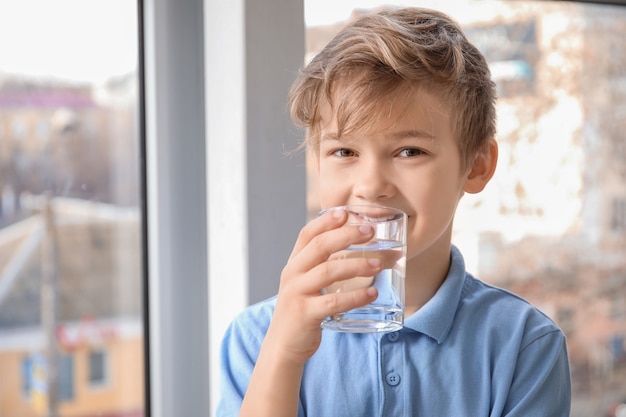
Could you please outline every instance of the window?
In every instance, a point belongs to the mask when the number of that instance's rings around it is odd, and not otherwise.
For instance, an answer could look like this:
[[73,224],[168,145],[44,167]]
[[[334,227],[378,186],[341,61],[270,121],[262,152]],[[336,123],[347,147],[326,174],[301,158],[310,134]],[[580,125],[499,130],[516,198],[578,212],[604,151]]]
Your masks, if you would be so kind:
[[34,365],[33,359],[28,356],[22,359],[21,375],[22,385],[22,394],[25,398],[29,398],[32,388],[34,368],[33,370]]
[[[74,400],[57,404],[59,414],[88,405],[93,413],[114,414],[122,406],[114,401],[102,401],[103,390],[97,390],[98,401],[81,397],[86,378],[86,352],[97,346],[116,353],[109,356],[111,390],[125,398],[126,415],[206,415],[218,384],[208,382],[209,372],[183,372],[187,369],[209,370],[209,350],[215,357],[221,333],[238,305],[274,292],[283,259],[281,255],[290,249],[293,235],[305,219],[302,162],[284,158],[284,145],[296,144],[300,134],[292,131],[282,107],[291,81],[283,72],[295,73],[301,62],[304,36],[301,1],[289,5],[275,1],[248,3],[245,15],[237,2],[224,7],[221,2],[190,0],[143,1],[121,0],[25,0],[0,2],[0,28],[12,31],[0,39],[0,171],[0,194],[6,197],[0,224],[0,242],[14,251],[0,250],[0,270],[9,264],[14,273],[2,277],[0,296],[0,375],[15,367],[15,352],[45,352],[54,336],[49,332],[55,325],[42,325],[37,279],[44,264],[38,256],[45,236],[43,216],[37,219],[28,212],[47,189],[53,189],[51,209],[55,221],[60,210],[73,213],[71,219],[63,215],[64,231],[55,235],[73,250],[57,253],[61,266],[78,270],[90,279],[78,286],[63,286],[58,298],[57,355],[72,355],[75,365]],[[214,236],[211,258],[211,297],[221,304],[211,306],[211,324],[207,314],[207,223],[219,224],[219,215],[233,211],[232,198],[242,193],[251,198],[234,208],[266,213],[264,223],[248,219],[249,229],[240,231],[250,245],[249,257],[232,250],[231,236]],[[21,142],[30,149],[14,146],[12,120],[35,103],[47,103],[38,120],[51,121],[46,129],[37,129],[38,121],[25,118],[29,131]],[[34,406],[25,400],[18,404],[5,400],[19,395],[19,377],[0,385],[0,415],[32,415]],[[37,101],[13,94],[19,83],[6,83],[4,75],[24,76],[26,82],[45,80],[35,89]],[[233,145],[244,143],[250,134],[249,153],[262,155],[259,165],[247,164],[245,152],[233,152]],[[211,209],[207,209],[206,158],[212,166]],[[268,246],[264,236],[279,227],[291,231]],[[142,202],[141,162],[146,161],[148,200]],[[247,281],[250,291],[233,292],[228,286],[236,279]],[[205,71],[213,82],[206,115],[204,81]],[[144,372],[151,372],[150,401],[144,402]],[[149,341],[142,325],[149,306],[151,330]],[[217,360],[211,359],[211,381],[217,381]],[[100,294],[96,300],[75,296],[86,291]],[[148,343],[152,366],[142,369]],[[244,189],[239,181],[246,176],[254,192]],[[150,306],[141,304],[142,292],[150,294]],[[83,77],[85,68],[97,79],[95,84]],[[141,276],[149,269],[150,286],[143,285]],[[137,33],[141,33],[143,52],[137,53]],[[223,58],[246,54],[243,63]],[[145,227],[147,247],[142,249],[142,223]],[[62,97],[72,106],[52,106]],[[276,59],[267,60],[266,50],[276,51]],[[136,69],[138,57],[145,61],[142,72]],[[19,109],[8,106],[9,99],[20,102]],[[209,44],[206,69],[203,41]],[[234,279],[224,280],[220,271],[228,271]],[[194,332],[180,324],[194,321]],[[246,108],[255,108],[254,117],[247,116]],[[91,322],[103,331],[88,331]],[[241,267],[243,274],[233,274],[233,266]],[[146,145],[136,137],[145,132]],[[277,201],[290,203],[277,210]],[[247,263],[255,276],[248,279]],[[211,130],[205,135],[204,117]],[[91,314],[95,309],[112,314]]]
[[[131,0],[26,0],[17,2],[0,0],[0,376],[0,416],[69,415],[143,415],[145,407],[143,304],[144,266],[141,166],[139,54],[139,2]],[[115,381],[110,379],[110,369],[121,370]],[[90,394],[90,387],[108,387]]]
[[107,352],[103,350],[93,350],[89,352],[88,363],[89,361],[89,375],[88,377],[90,386],[95,387],[106,385],[108,381],[108,365],[107,367],[108,357]]
[[[572,417],[609,414],[611,405],[623,401],[626,395],[623,383],[626,379],[624,300],[626,296],[626,206],[624,178],[626,160],[623,156],[626,50],[622,47],[626,32],[626,7],[557,1],[460,1],[447,6],[435,1],[409,1],[401,4],[438,8],[456,18],[488,60],[498,89],[498,139],[500,148],[499,165],[493,180],[481,194],[463,196],[457,214],[453,241],[464,253],[467,269],[483,280],[516,292],[553,317],[567,335],[573,386]],[[343,26],[343,21],[334,15],[344,10],[343,20],[351,18],[369,9],[348,11],[328,1],[307,1],[307,56],[311,55]],[[309,169],[309,184],[315,184],[315,169]],[[385,7],[384,2],[367,2],[367,7]],[[310,214],[318,210],[317,205],[309,205]],[[313,194],[307,201],[318,201]]]
[[57,388],[58,390],[57,394],[59,402],[71,402],[75,397],[75,387],[74,380],[75,382],[74,371],[74,357],[71,355],[62,355],[58,358],[59,362],[57,370],[58,376]]
[[[28,401],[35,404],[35,409],[43,404],[37,404],[45,398],[49,389],[48,368],[46,358],[41,354],[35,353],[27,356],[22,359],[21,377],[22,383],[22,396]],[[70,355],[63,355],[57,358],[57,365],[58,379],[56,385],[59,401],[71,401],[74,397],[74,358]]]

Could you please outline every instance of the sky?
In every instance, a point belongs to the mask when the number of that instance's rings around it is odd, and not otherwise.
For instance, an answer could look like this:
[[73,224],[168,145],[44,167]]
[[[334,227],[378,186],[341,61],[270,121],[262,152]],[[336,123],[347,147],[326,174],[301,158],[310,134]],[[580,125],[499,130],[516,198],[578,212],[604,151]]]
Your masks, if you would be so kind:
[[[0,0],[0,73],[18,73],[85,82],[100,83],[113,76],[122,75],[135,70],[137,58],[137,26],[136,1],[129,0]],[[383,0],[305,0],[305,21],[308,26],[328,25],[348,19],[355,8],[366,9],[375,8],[390,3]],[[473,0],[395,0],[392,5],[417,5],[437,8],[445,12],[466,15],[466,5]]]
[[17,73],[89,82],[103,82],[113,74],[121,75],[136,69],[137,43],[136,2],[125,0],[0,0],[0,72]]

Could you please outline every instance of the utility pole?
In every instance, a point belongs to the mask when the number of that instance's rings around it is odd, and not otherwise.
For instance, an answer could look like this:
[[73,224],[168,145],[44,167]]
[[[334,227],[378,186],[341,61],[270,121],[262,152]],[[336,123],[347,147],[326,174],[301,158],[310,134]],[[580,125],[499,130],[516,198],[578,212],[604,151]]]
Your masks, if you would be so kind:
[[45,232],[42,243],[42,264],[41,307],[41,319],[46,341],[47,383],[47,417],[58,417],[57,387],[58,383],[58,354],[56,333],[58,302],[58,255],[57,240],[52,198],[49,194],[44,197],[42,212]]

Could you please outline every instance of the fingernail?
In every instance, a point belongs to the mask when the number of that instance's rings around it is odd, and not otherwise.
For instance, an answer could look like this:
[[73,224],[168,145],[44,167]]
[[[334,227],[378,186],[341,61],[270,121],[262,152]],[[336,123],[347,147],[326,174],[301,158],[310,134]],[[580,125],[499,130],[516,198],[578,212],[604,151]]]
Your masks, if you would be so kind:
[[371,232],[372,228],[372,226],[368,224],[363,224],[359,226],[359,231],[364,234],[368,234]]
[[334,209],[336,210],[332,210],[333,218],[334,216],[337,220],[338,219],[342,218],[344,214],[344,210],[342,209]]
[[369,257],[368,262],[372,267],[379,267],[381,264],[381,260],[378,258],[370,258]]

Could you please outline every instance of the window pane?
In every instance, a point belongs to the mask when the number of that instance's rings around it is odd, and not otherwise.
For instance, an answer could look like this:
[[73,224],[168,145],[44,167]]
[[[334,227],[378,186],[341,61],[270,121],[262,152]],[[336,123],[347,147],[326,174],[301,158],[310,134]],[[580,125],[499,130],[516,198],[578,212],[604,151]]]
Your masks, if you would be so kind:
[[0,379],[0,415],[4,417],[27,417],[40,415],[79,416],[104,415],[139,416],[144,414],[142,263],[140,160],[138,77],[138,2],[129,0],[0,0]]
[[74,400],[74,356],[65,354],[59,357],[58,368],[57,397],[60,402],[69,402]]
[[[498,117],[499,164],[495,177],[482,194],[463,196],[457,216],[453,242],[461,248],[469,270],[483,280],[511,290],[532,302],[557,322],[567,335],[573,383],[572,417],[613,415],[617,404],[626,400],[626,306],[626,157],[624,131],[626,124],[626,7],[565,2],[487,1],[483,0],[450,2],[406,0],[397,3],[440,9],[456,18],[489,61],[499,92]],[[386,2],[361,1],[365,9],[352,11],[347,4],[323,0],[306,1],[307,54],[312,57],[343,25],[345,20],[367,12],[369,8],[385,6]],[[309,214],[314,215],[319,209],[317,201],[315,167],[309,164]]]
[[98,386],[106,384],[107,380],[107,366],[106,362],[107,358],[105,350],[94,350],[89,353],[89,382],[91,386]]

